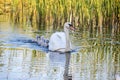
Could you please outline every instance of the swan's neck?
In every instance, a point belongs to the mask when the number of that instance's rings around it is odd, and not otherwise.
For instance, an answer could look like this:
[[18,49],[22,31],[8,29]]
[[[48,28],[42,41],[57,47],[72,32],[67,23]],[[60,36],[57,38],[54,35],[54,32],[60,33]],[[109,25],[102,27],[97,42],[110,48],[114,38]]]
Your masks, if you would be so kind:
[[70,51],[70,43],[69,34],[69,30],[65,28],[64,27],[64,31],[66,36],[66,50],[65,48],[66,51]]

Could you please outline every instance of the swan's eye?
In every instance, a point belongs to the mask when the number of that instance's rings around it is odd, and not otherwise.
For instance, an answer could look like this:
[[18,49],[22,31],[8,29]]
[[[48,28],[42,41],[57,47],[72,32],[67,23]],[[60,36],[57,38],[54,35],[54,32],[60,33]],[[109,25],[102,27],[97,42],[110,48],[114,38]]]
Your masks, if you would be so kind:
[[69,26],[74,26],[71,24],[69,24]]

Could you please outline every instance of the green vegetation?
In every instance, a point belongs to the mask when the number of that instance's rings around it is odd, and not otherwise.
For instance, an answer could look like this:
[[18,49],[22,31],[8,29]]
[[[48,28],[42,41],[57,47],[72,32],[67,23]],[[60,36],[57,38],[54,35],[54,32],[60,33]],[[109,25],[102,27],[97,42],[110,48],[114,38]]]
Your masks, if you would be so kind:
[[97,27],[100,31],[101,33],[103,28],[108,28],[112,33],[112,29],[114,33],[115,32],[119,33],[120,31],[120,23],[119,25],[120,17],[120,0],[1,0],[0,3],[0,15],[9,15],[10,20],[11,20],[15,23],[25,23],[29,22],[32,24],[30,25],[36,24],[40,27],[41,26],[48,26],[53,25],[54,29],[55,28],[59,27],[65,23],[63,22],[69,21],[73,22],[74,25],[80,28],[87,28],[91,30],[92,30]]

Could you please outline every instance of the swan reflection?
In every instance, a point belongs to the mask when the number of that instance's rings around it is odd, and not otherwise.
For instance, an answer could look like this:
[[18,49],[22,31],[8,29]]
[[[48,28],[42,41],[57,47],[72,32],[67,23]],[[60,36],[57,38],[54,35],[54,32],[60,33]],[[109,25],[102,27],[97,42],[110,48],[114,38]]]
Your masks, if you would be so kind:
[[73,80],[68,78],[71,78],[71,76],[69,76],[69,71],[70,57],[71,54],[69,53],[61,53],[63,54],[56,52],[50,52],[48,53],[49,65],[49,69],[50,67],[49,72],[49,78],[51,78],[51,80],[55,80],[53,79],[59,80],[57,79],[62,80],[64,79],[65,80]]

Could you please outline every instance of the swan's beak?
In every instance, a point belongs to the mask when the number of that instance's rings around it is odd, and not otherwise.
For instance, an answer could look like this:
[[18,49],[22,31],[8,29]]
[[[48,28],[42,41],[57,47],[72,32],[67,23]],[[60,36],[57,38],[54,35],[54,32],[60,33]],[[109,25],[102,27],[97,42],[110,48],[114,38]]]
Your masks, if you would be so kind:
[[77,30],[75,29],[77,28],[73,27],[73,25],[70,25],[70,30],[75,31]]

